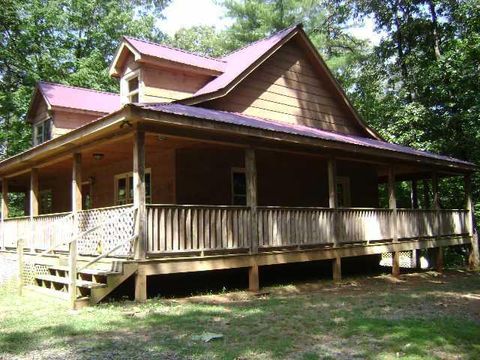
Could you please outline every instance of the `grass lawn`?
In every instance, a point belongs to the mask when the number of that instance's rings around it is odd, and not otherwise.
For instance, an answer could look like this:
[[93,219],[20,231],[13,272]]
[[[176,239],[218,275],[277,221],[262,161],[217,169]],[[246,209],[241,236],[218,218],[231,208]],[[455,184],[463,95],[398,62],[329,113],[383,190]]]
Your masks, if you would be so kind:
[[[445,274],[427,273],[403,275],[399,281],[387,276],[364,278],[351,278],[338,285],[325,281],[267,288],[265,295],[257,296],[242,291],[177,299],[153,299],[141,305],[130,302],[108,303],[78,311],[68,310],[64,304],[53,299],[41,297],[18,297],[4,290],[0,293],[0,358],[39,359],[250,359],[364,359],[480,359],[480,274],[454,271]],[[206,342],[199,338],[204,333],[222,334],[223,338]]]

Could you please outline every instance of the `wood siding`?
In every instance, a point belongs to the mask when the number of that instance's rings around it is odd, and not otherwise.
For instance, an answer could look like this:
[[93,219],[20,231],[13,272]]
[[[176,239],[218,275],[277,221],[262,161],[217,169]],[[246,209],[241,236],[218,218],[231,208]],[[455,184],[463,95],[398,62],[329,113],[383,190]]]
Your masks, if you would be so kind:
[[79,112],[71,111],[67,111],[53,110],[53,118],[52,137],[54,138],[62,135],[70,131],[86,124],[100,117],[101,115],[90,114]]
[[143,65],[142,68],[142,85],[140,91],[140,97],[143,102],[150,102],[154,103],[163,102],[170,102],[176,100],[183,99],[191,96],[199,89],[212,79],[212,77],[198,74],[194,75],[168,69],[157,68]]
[[300,48],[292,42],[285,45],[226,96],[206,103],[206,106],[217,109],[239,112],[248,115],[284,122],[309,126],[331,131],[366,136],[366,132],[356,121],[330,89]]
[[[258,206],[307,206],[328,207],[327,161],[316,157],[299,155],[276,152],[257,151],[257,172]],[[176,157],[176,174],[177,204],[202,204],[223,205],[232,204],[231,174],[232,168],[244,168],[244,153],[242,149],[178,149]],[[358,165],[347,162],[338,162],[338,176],[348,177],[350,181],[351,206],[357,207],[378,207],[378,189],[376,169],[366,164]]]

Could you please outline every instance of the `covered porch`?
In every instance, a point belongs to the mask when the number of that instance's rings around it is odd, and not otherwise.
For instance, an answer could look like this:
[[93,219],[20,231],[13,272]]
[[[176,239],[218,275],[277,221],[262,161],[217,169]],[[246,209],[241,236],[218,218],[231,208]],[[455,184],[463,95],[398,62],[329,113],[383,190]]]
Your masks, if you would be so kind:
[[[461,162],[453,164],[448,158],[429,158],[416,153],[407,154],[328,142],[315,144],[304,136],[275,134],[269,137],[240,129],[226,129],[163,115],[161,119],[150,115],[112,120],[110,126],[96,132],[83,128],[66,135],[76,139],[55,139],[62,142],[36,155],[20,154],[17,160],[4,165],[1,171],[2,191],[1,246],[3,251],[14,251],[20,238],[28,254],[44,253],[69,256],[71,269],[76,269],[76,256],[126,261],[137,263],[136,280],[137,300],[146,298],[146,276],[168,273],[200,271],[241,267],[249,268],[250,289],[259,289],[258,267],[264,265],[327,259],[332,259],[334,279],[341,278],[341,258],[393,252],[392,270],[395,275],[400,271],[399,252],[434,247],[441,258],[441,247],[471,243],[473,228],[471,189],[472,166]],[[458,196],[457,206],[448,208],[441,202],[442,182],[448,177],[464,182],[464,193]],[[9,216],[9,203],[23,197],[24,211],[16,217]]]
[[[14,249],[18,239],[24,239],[26,248],[36,253],[53,248],[57,251],[68,251],[67,243],[55,247],[61,240],[97,227],[77,243],[80,255],[96,256],[124,244],[109,255],[138,259],[175,256],[200,256],[223,253],[252,253],[306,248],[367,245],[380,242],[395,242],[457,236],[466,238],[471,234],[470,205],[470,175],[410,164],[399,164],[394,167],[379,161],[335,155],[324,150],[320,152],[248,147],[169,135],[137,129],[130,133],[81,150],[60,160],[20,172],[2,179],[2,249]],[[442,179],[453,176],[462,177],[465,183],[464,208],[444,209],[440,203]],[[25,213],[17,217],[8,217],[10,193],[23,193]],[[139,236],[137,252],[126,241],[133,236],[135,230]],[[397,190],[402,190],[403,197],[398,200]],[[409,197],[404,196],[408,186]],[[419,182],[423,191],[419,194]]]

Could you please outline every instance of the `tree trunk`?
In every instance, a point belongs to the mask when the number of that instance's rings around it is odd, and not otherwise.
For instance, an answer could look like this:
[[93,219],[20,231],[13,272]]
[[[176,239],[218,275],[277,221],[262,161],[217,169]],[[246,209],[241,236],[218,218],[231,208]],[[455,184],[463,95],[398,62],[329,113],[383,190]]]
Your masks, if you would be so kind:
[[436,10],[435,5],[432,0],[427,0],[430,12],[432,24],[432,31],[434,52],[436,60],[439,60],[441,57],[440,43],[440,39],[438,31],[438,25],[437,14]]

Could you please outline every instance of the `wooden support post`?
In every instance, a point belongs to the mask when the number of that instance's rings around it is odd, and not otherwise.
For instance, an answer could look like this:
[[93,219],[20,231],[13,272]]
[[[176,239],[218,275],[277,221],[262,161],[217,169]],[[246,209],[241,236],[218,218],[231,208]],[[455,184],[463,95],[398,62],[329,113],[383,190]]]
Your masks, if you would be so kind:
[[[74,233],[78,234],[80,230],[79,218],[78,213],[82,208],[82,195],[81,191],[82,181],[81,167],[82,163],[82,158],[80,153],[75,153],[73,156],[72,172],[71,191],[72,212],[74,220]],[[76,284],[77,280],[77,240],[70,242],[69,249],[69,299],[71,308],[75,310],[75,306],[77,297],[77,288]]]
[[29,206],[30,228],[30,249],[33,253],[35,250],[35,230],[34,217],[39,216],[39,193],[38,172],[38,168],[32,168],[30,176]]
[[255,264],[248,268],[249,284],[249,291],[254,292],[258,292],[260,288],[259,283],[259,268],[257,264]]
[[134,134],[133,159],[133,187],[134,185],[133,198],[134,206],[138,209],[137,214],[136,229],[138,236],[136,243],[135,242],[134,256],[136,260],[145,259],[147,250],[146,239],[146,212],[145,167],[145,133],[143,129],[137,129]]
[[341,266],[341,257],[337,255],[335,259],[332,260],[332,268],[333,280],[334,282],[338,282],[341,281],[342,277]]
[[412,209],[417,209],[419,208],[418,201],[418,186],[417,179],[416,181],[415,179],[411,181],[411,205]]
[[146,302],[147,298],[147,278],[144,267],[143,266],[139,266],[135,276],[135,301],[140,302]]
[[424,207],[425,209],[429,209],[431,207],[430,200],[429,186],[428,179],[424,179],[423,182],[423,191],[424,203]]
[[469,268],[472,270],[476,270],[480,267],[478,233],[475,227],[473,202],[472,195],[471,174],[465,174],[464,177],[465,206],[468,211],[467,218],[467,226],[469,235],[471,238],[471,250],[469,258]]
[[333,230],[331,235],[332,237],[332,242],[336,248],[339,243],[339,235],[340,231],[339,226],[339,214],[337,213],[338,203],[337,191],[336,176],[337,178],[336,169],[336,160],[333,158],[329,158],[327,163],[328,179],[329,203],[329,208],[334,209],[334,214],[332,218],[333,223],[332,226]]
[[[397,207],[395,185],[395,173],[393,167],[388,168],[388,191],[389,207],[392,211],[391,215],[390,228],[390,232],[393,244],[398,242],[398,230]],[[392,275],[396,277],[400,276],[399,256],[400,256],[399,252],[394,252],[392,255]]]
[[250,208],[251,216],[251,243],[250,250],[252,254],[258,253],[258,245],[259,247],[258,238],[258,225],[257,202],[257,180],[256,161],[256,157],[255,150],[251,148],[247,148],[245,151],[245,166],[246,180],[247,204]]
[[444,262],[443,247],[439,247],[435,249],[435,267],[437,272],[443,272],[444,268]]
[[1,232],[2,240],[2,248],[5,249],[5,233],[4,220],[8,218],[8,182],[7,178],[2,178],[2,189],[1,210],[1,216],[2,234]]
[[438,187],[438,174],[435,172],[433,172],[432,175],[432,188],[433,196],[432,209],[437,210],[441,209],[440,208],[439,188]]
[[392,253],[392,276],[397,277],[400,275],[400,252],[397,251]]
[[18,295],[22,296],[23,290],[23,285],[24,287],[23,279],[24,257],[24,240],[22,239],[18,239],[17,242],[17,260],[18,264],[17,283],[17,287]]

